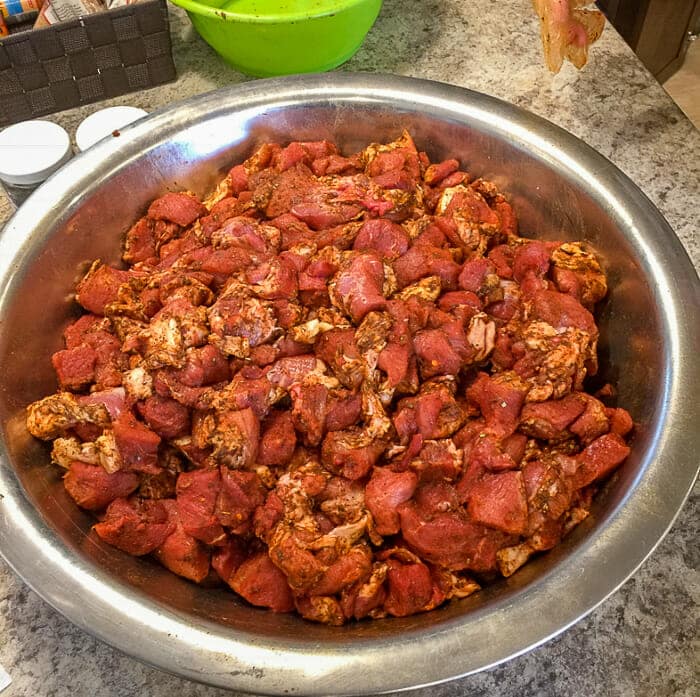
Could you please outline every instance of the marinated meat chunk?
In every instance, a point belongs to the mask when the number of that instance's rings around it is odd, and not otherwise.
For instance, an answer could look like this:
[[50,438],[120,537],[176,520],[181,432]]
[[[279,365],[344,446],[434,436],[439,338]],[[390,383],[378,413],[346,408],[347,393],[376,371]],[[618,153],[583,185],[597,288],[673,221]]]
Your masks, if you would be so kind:
[[296,448],[297,438],[291,414],[286,411],[276,411],[271,414],[263,424],[257,461],[262,465],[271,466],[284,466],[290,461]]
[[187,193],[174,193],[170,192],[155,200],[150,206],[148,210],[148,217],[155,220],[165,220],[176,224],[184,228],[190,225],[198,218],[208,212],[206,208],[196,199],[194,195]]
[[384,608],[390,614],[397,617],[407,616],[430,609],[440,603],[434,602],[434,591],[432,579],[428,567],[419,561],[415,563],[403,563],[395,559],[388,559],[387,584],[388,588]]
[[221,491],[221,477],[218,469],[212,470],[197,470],[182,473],[177,479],[177,503],[179,518],[185,531],[189,534],[207,544],[214,545],[220,544],[226,537],[216,512],[217,501]]
[[274,565],[266,553],[261,552],[243,562],[228,580],[229,586],[251,604],[268,608],[274,612],[290,612],[294,607],[294,599],[284,574]]
[[469,515],[474,521],[510,534],[520,535],[526,533],[528,520],[528,511],[524,485],[521,473],[516,471],[485,475],[471,490],[468,502]]
[[381,535],[390,535],[398,533],[400,529],[399,506],[411,498],[416,488],[418,481],[417,475],[409,471],[395,472],[386,467],[376,467],[366,487],[366,497],[367,507],[373,516],[377,533]]
[[139,478],[137,474],[132,472],[117,471],[111,474],[106,472],[103,467],[79,461],[72,461],[64,478],[64,484],[67,491],[80,507],[89,510],[99,510],[104,508],[115,499],[128,497],[139,485]]
[[78,390],[95,381],[95,367],[98,357],[96,352],[91,346],[81,346],[56,352],[52,357],[52,362],[58,378],[60,386],[64,389]]
[[76,300],[88,311],[98,315],[104,315],[106,306],[117,300],[118,293],[120,286],[128,281],[129,277],[128,272],[116,269],[103,264],[99,260],[94,262],[87,274],[78,284],[76,290]]
[[630,449],[619,435],[613,433],[602,436],[590,443],[578,456],[580,464],[575,476],[576,485],[580,488],[603,478],[625,460],[630,453]]
[[585,404],[577,394],[571,394],[559,400],[553,400],[536,403],[528,403],[522,409],[519,430],[526,434],[543,440],[554,441],[566,440],[572,434],[567,428],[579,418],[585,409]]
[[327,434],[323,441],[321,455],[324,466],[331,471],[352,480],[362,478],[367,474],[386,448],[386,443],[374,439],[365,432],[358,430],[351,431],[334,431]]
[[353,245],[353,249],[359,251],[375,251],[382,259],[393,259],[405,254],[409,246],[409,236],[402,226],[381,218],[373,218],[365,221],[359,231]]
[[26,427],[34,437],[52,442],[50,459],[61,468],[64,486],[77,505],[98,515],[95,532],[102,540],[132,555],[150,554],[171,572],[206,586],[219,579],[249,604],[335,626],[351,621],[412,615],[470,595],[495,577],[513,575],[532,555],[548,551],[589,514],[595,491],[631,452],[626,439],[635,424],[626,409],[606,402],[615,395],[611,386],[589,395],[585,378],[598,370],[595,305],[608,292],[602,263],[585,243],[519,238],[516,211],[494,183],[466,172],[455,158],[433,163],[405,131],[390,143],[375,143],[347,156],[328,140],[262,144],[246,161],[235,163],[203,203],[192,192],[166,192],[126,232],[120,269],[96,260],[77,285],[75,299],[86,313],[65,327],[64,343],[51,357],[60,390],[27,406]]
[[407,437],[417,432],[425,439],[436,439],[449,437],[461,427],[466,417],[464,411],[455,399],[449,387],[441,383],[425,383],[418,396],[406,398],[399,402],[394,420],[394,425],[400,437]]
[[163,500],[163,504],[166,508],[170,521],[175,528],[154,552],[157,559],[167,568],[174,573],[197,583],[201,582],[208,576],[210,567],[210,553],[201,542],[187,533],[179,520],[178,508],[174,500]]
[[368,312],[385,308],[386,300],[383,294],[385,275],[384,266],[377,257],[368,253],[360,253],[353,256],[345,267],[339,271],[331,283],[331,296],[335,305],[344,311],[356,324],[360,322]]
[[151,473],[158,473],[158,450],[161,440],[160,436],[135,418],[129,411],[121,413],[118,418],[114,420],[112,426],[114,434],[115,443],[126,469]]
[[221,489],[216,502],[216,516],[223,526],[230,528],[238,535],[246,531],[247,527],[246,523],[251,517],[256,508],[264,503],[267,492],[259,476],[254,472],[239,470],[231,470],[223,466],[220,471],[221,475]]
[[188,409],[177,401],[156,394],[146,398],[143,402],[137,403],[137,409],[140,415],[154,432],[163,439],[174,439],[188,432],[190,424],[190,413]]
[[164,505],[159,501],[147,499],[135,499],[117,498],[109,504],[104,519],[93,528],[102,540],[123,551],[136,556],[141,556],[152,552],[160,546],[174,530],[174,526]]

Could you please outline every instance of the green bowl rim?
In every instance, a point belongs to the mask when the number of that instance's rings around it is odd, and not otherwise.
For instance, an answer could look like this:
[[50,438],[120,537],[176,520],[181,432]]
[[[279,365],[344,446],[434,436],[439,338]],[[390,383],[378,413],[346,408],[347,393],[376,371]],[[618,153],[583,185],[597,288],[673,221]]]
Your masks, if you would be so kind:
[[327,0],[328,7],[318,12],[301,12],[286,14],[273,14],[259,15],[231,12],[200,3],[195,0],[168,0],[173,4],[182,8],[186,11],[220,20],[252,24],[266,24],[289,23],[297,21],[325,17],[364,4],[376,3],[381,7],[383,0]]

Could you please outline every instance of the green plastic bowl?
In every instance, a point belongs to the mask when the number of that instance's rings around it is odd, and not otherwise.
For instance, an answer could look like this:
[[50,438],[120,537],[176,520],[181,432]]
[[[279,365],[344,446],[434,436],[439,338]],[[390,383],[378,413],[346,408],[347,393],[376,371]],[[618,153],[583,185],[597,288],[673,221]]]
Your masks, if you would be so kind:
[[195,28],[204,40],[232,66],[248,74],[262,77],[329,70],[348,60],[359,48],[377,16],[383,0],[170,0],[186,10]]

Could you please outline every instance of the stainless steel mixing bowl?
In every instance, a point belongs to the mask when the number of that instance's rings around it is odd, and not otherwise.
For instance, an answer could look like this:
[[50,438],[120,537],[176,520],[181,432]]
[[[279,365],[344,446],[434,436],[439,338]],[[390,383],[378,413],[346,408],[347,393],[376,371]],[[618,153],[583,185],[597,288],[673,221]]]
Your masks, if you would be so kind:
[[[672,230],[638,188],[609,162],[569,134],[540,119],[498,100],[441,84],[383,76],[330,74],[251,83],[194,98],[156,114],[78,157],[41,188],[11,220],[0,240],[0,419],[3,430],[0,477],[0,550],[17,573],[49,603],[90,633],[143,661],[192,679],[252,692],[320,694],[369,693],[434,683],[491,666],[543,642],[581,618],[622,584],[659,542],[672,523],[695,478],[698,460],[699,332],[696,314],[700,299],[696,273]],[[153,198],[168,189],[206,192],[231,164],[239,161],[263,141],[329,138],[350,149],[395,136],[405,127],[432,157],[458,156],[470,171],[496,181],[511,197],[525,233],[546,238],[588,239],[604,257],[612,291],[601,309],[603,375],[619,387],[619,402],[631,411],[637,424],[632,455],[601,494],[593,515],[558,548],[476,595],[423,615],[331,628],[249,607],[225,590],[203,589],[173,575],[148,559],[135,559],[103,544],[90,532],[91,519],[69,500],[45,447],[28,436],[23,423],[26,404],[56,389],[49,356],[60,347],[60,330],[77,310],[70,300],[71,285],[87,259],[118,260],[120,236]]]

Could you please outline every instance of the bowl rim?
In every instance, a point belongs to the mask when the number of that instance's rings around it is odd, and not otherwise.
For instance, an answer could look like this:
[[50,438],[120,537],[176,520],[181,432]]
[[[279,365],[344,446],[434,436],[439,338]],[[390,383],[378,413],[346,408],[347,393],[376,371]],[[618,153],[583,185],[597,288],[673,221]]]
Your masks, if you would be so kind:
[[287,24],[329,17],[361,5],[367,5],[374,4],[378,6],[382,5],[383,0],[324,0],[324,6],[317,11],[300,11],[285,13],[260,14],[233,12],[229,10],[225,10],[194,0],[168,0],[173,4],[195,14],[217,20],[229,21],[233,23],[250,24]]
[[[161,605],[112,578],[107,571],[88,563],[64,545],[24,494],[2,441],[0,450],[0,551],[14,570],[46,601],[85,630],[137,659],[193,680],[254,693],[364,694],[429,685],[480,671],[526,652],[565,630],[614,593],[636,570],[666,535],[690,492],[698,471],[696,425],[700,416],[698,400],[680,401],[679,395],[700,393],[700,364],[693,358],[700,341],[700,326],[693,314],[700,301],[700,280],[684,248],[653,204],[620,170],[580,140],[546,120],[495,98],[442,83],[387,75],[338,73],[258,80],[194,97],[160,110],[121,131],[121,138],[102,141],[51,177],[9,221],[0,240],[0,324],[7,293],[28,251],[26,240],[51,221],[58,206],[77,207],[81,191],[100,175],[110,176],[127,160],[197,123],[233,113],[254,113],[301,104],[365,102],[395,108],[420,108],[455,118],[527,145],[538,157],[565,166],[566,172],[602,194],[615,220],[625,224],[639,249],[651,259],[663,328],[669,330],[669,353],[664,364],[663,412],[635,485],[595,531],[539,581],[535,592],[499,598],[457,619],[409,635],[404,643],[381,640],[309,644],[302,636],[296,642],[272,640],[251,642],[249,636]],[[633,523],[643,525],[642,535],[628,536]],[[50,208],[41,212],[31,204],[39,198]],[[482,639],[498,635],[500,643]],[[561,590],[577,591],[560,598]]]

